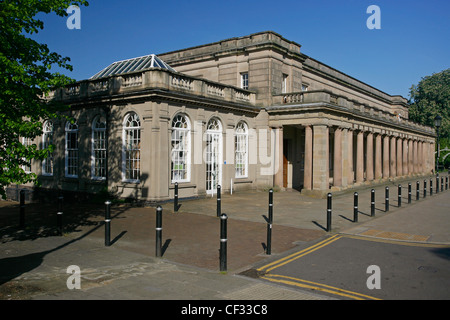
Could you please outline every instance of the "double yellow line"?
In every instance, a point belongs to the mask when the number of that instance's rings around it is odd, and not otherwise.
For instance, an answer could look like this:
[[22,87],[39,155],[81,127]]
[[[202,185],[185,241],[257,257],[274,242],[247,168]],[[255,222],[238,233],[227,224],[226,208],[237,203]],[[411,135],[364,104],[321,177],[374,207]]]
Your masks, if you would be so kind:
[[373,300],[380,300],[374,297],[326,285],[283,275],[269,274],[269,272],[302,257],[334,242],[343,237],[340,235],[335,235],[305,249],[275,261],[256,270],[265,274],[259,278],[274,282],[281,283],[303,288],[315,290],[358,300],[364,300],[368,299]]
[[333,236],[305,249],[295,253],[273,262],[269,264],[257,269],[257,271],[265,272],[267,273],[271,271],[276,268],[280,267],[295,260],[315,251],[325,246],[330,244],[335,241],[343,237],[339,235],[335,235]]

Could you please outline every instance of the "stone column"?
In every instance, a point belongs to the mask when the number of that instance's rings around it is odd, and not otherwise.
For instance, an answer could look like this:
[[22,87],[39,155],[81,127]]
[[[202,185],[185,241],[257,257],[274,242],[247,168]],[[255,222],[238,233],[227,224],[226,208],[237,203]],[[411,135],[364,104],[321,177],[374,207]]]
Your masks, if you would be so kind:
[[382,170],[382,139],[381,134],[377,133],[376,135],[375,142],[376,145],[375,150],[375,179],[380,179],[383,177]]
[[348,180],[349,172],[349,168],[348,147],[348,135],[349,131],[347,128],[343,128],[342,131],[342,143],[341,147],[342,161],[342,185],[343,187],[347,187],[349,183]]
[[409,175],[412,175],[414,172],[413,157],[414,159],[413,152],[413,141],[414,140],[410,139],[408,141],[408,171]]
[[408,142],[406,138],[404,138],[403,140],[402,138],[403,148],[403,152],[402,165],[403,173],[402,171],[403,176],[407,176],[408,174]]
[[418,141],[418,169],[420,174],[423,173],[423,167],[424,169],[423,160],[423,141]]
[[402,155],[403,157],[402,144],[402,138],[398,137],[397,142],[397,148],[396,153],[397,159],[396,157],[397,169],[397,176],[402,176],[403,174],[403,162]]
[[414,140],[413,143],[413,171],[416,175],[418,172],[418,155],[417,144],[417,140]]
[[305,151],[304,174],[304,187],[307,191],[312,189],[312,183],[313,153],[313,139],[312,130],[311,126],[306,126],[305,129]]
[[334,186],[339,187],[343,186],[342,185],[342,129],[340,128],[336,128],[334,134],[334,154],[333,165],[334,171],[333,169],[334,174],[333,176]]
[[396,137],[394,136],[393,135],[390,139],[390,177],[396,177]]
[[388,178],[390,173],[389,170],[389,136],[387,135],[385,135],[383,139],[383,178]]
[[357,146],[356,177],[356,182],[359,183],[364,181],[364,132],[360,130],[357,134]]
[[366,138],[367,147],[366,148],[366,157],[367,155],[366,162],[366,175],[367,181],[372,181],[374,178],[373,154],[373,133],[369,132]]
[[353,132],[350,128],[348,131],[347,138],[347,148],[348,168],[348,176],[347,181],[350,186],[354,183],[354,177],[353,158]]
[[325,125],[314,125],[313,130],[313,162],[314,160],[312,179],[313,190],[321,190],[326,191],[329,187],[329,128]]

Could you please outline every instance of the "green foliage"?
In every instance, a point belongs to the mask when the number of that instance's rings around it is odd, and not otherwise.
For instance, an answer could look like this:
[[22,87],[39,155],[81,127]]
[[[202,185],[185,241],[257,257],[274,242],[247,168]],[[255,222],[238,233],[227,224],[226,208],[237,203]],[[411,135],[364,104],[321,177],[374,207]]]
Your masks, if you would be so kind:
[[51,73],[50,68],[55,65],[71,71],[73,67],[68,63],[70,59],[50,51],[46,44],[41,44],[31,39],[29,35],[37,33],[44,28],[44,23],[34,17],[39,13],[54,13],[61,17],[67,16],[66,9],[71,5],[88,5],[87,1],[47,0],[0,0],[0,193],[5,199],[5,192],[4,187],[12,183],[19,183],[36,182],[37,174],[24,172],[21,166],[29,166],[32,159],[43,160],[48,156],[50,150],[42,149],[36,145],[24,146],[20,138],[33,138],[42,135],[42,123],[47,119],[56,119],[65,106],[54,102],[48,102],[42,98],[52,90],[74,81],[68,77],[58,73]]
[[410,89],[410,96],[409,117],[412,121],[429,126],[434,127],[434,117],[439,114],[442,118],[442,123],[439,134],[441,138],[450,138],[450,68],[443,71],[423,78],[416,86],[414,84]]

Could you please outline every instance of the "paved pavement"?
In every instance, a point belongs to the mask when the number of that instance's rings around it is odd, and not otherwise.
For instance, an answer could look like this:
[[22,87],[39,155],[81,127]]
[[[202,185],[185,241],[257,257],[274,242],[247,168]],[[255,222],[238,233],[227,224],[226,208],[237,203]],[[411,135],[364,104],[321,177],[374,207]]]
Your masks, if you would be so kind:
[[[155,208],[118,205],[112,207],[111,237],[112,246],[104,246],[104,205],[80,203],[64,206],[64,235],[59,237],[55,232],[56,214],[55,205],[29,204],[26,209],[26,229],[18,229],[18,204],[10,202],[0,201],[0,299],[75,300],[105,299],[164,300],[318,300],[331,298],[307,291],[292,289],[242,275],[253,266],[280,258],[284,254],[295,251],[297,246],[316,243],[332,234],[340,233],[426,243],[450,244],[449,191],[443,191],[423,199],[423,178],[420,178],[420,200],[415,200],[415,180],[411,180],[413,193],[412,203],[408,204],[407,181],[390,182],[376,188],[375,218],[370,216],[370,186],[359,188],[359,208],[358,223],[353,222],[353,191],[333,193],[332,231],[326,232],[326,200],[307,197],[294,190],[275,192],[271,255],[265,255],[268,202],[268,192],[248,191],[222,195],[222,212],[228,214],[227,272],[219,272],[220,221],[216,216],[216,198],[182,201],[178,213],[173,213],[173,203],[163,204],[163,258],[155,258]],[[71,274],[66,269],[73,265],[80,267],[81,289],[68,289],[67,282]],[[384,212],[384,188],[387,184],[390,188],[390,211]],[[398,207],[397,186],[402,183],[402,207]]]

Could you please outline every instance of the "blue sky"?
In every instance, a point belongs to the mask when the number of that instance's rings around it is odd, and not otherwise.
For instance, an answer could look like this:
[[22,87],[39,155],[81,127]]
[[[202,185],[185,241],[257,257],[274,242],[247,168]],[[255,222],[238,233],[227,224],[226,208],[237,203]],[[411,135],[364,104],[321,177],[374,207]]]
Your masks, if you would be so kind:
[[[212,1],[200,0],[180,1],[168,0],[162,1],[140,0],[89,0],[90,6],[81,8],[81,30],[68,30],[65,18],[58,17],[54,14],[38,16],[45,23],[44,28],[34,39],[48,44],[50,49],[70,58],[74,68],[73,72],[63,72],[76,80],[87,79],[114,61],[150,54],[157,54],[264,31],[271,30],[302,45],[301,52],[391,95],[400,94],[408,99],[410,86],[418,83],[422,77],[450,68],[450,1],[446,0],[302,0],[290,1],[242,0]],[[366,22],[371,15],[365,12],[369,5],[377,5],[381,12],[381,29],[367,29]]]

